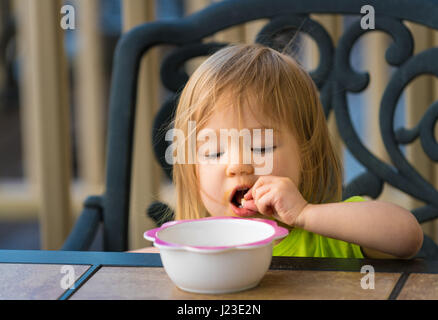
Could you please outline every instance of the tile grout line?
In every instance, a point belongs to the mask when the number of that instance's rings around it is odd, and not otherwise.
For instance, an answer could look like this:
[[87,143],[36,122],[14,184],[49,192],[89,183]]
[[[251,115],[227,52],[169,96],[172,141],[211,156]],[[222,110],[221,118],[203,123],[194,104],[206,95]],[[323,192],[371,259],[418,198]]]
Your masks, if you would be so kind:
[[73,294],[99,270],[102,266],[101,264],[96,264],[98,265],[92,265],[79,279],[75,281],[74,286],[73,288],[70,288],[65,291],[57,300],[68,300]]
[[396,300],[403,288],[410,274],[409,272],[403,272],[395,285],[391,293],[388,298],[388,300]]

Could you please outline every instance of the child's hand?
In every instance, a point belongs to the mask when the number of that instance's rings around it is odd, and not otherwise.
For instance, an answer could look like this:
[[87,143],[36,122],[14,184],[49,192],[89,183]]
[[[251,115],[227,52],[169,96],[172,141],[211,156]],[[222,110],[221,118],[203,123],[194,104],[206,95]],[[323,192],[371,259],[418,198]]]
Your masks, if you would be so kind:
[[261,176],[256,182],[248,191],[244,196],[245,202],[244,200],[243,206],[248,209],[260,212],[265,215],[270,216],[290,226],[302,226],[302,218],[300,215],[304,209],[308,204],[290,178],[286,177],[268,176]]

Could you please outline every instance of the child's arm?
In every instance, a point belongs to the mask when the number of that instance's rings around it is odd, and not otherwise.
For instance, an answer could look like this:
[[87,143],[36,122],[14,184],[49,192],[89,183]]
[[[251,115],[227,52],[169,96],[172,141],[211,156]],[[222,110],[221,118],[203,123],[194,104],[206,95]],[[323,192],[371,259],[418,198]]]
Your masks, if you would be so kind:
[[374,258],[387,258],[391,257],[404,258],[409,258],[415,255],[422,246],[423,238],[423,232],[415,217],[407,210],[394,204],[380,201],[346,202],[322,204],[309,204],[302,196],[295,184],[288,177],[261,176],[249,191],[244,196],[245,200],[244,207],[272,217],[286,224],[304,229],[327,237],[341,240],[359,245],[367,257]]
[[414,216],[407,210],[399,206],[390,203],[379,201],[366,201],[362,202],[348,202],[324,204],[308,204],[304,209],[297,220],[297,226],[311,232],[317,233],[327,237],[339,239],[360,245],[365,255],[370,258],[389,258],[393,257],[402,258],[410,258],[416,254],[422,246],[423,238],[423,233],[421,228]]

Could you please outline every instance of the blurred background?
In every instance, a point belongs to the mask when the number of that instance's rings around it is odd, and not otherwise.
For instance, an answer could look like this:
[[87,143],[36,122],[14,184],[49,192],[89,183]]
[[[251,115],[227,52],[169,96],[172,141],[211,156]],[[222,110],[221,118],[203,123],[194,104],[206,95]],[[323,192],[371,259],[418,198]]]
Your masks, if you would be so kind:
[[[105,155],[107,114],[113,54],[117,42],[122,33],[141,23],[164,19],[175,19],[189,15],[217,1],[204,0],[0,0],[0,249],[59,249],[69,233],[87,195],[104,193]],[[145,216],[145,209],[156,198],[173,206],[175,197],[172,185],[166,180],[153,156],[150,140],[150,130],[154,114],[169,93],[161,86],[159,75],[159,61],[170,48],[161,46],[151,50],[143,59],[139,76],[139,87],[133,163],[132,200],[130,211],[130,248],[134,249],[146,246],[142,236],[145,229],[154,227],[152,221]],[[364,144],[382,160],[390,162],[379,133],[378,118],[380,99],[393,70],[384,60],[384,52],[391,41],[390,37],[380,32],[371,32],[356,43],[351,56],[351,62],[355,69],[370,71],[371,84],[363,93],[348,95],[353,122]],[[405,126],[410,128],[416,125],[429,105],[438,98],[438,81],[430,76],[421,76],[409,85],[400,99],[395,118],[395,127]],[[425,156],[418,142],[403,149],[410,161],[429,182],[438,187],[438,166]],[[257,33],[267,21],[263,19],[228,29],[214,35],[210,39],[233,42],[253,42]],[[329,125],[336,147],[344,162],[344,179],[346,183],[365,169],[345,148],[339,137],[333,119],[329,119]],[[415,53],[438,45],[438,32],[415,24],[406,23],[415,38]],[[335,41],[357,16],[313,15],[329,32]],[[316,66],[319,58],[315,42],[302,35],[296,55],[309,70]],[[422,203],[385,184],[381,199],[397,203],[409,209],[419,207]],[[60,23],[63,16],[61,7],[70,4],[74,10],[74,28],[63,30]],[[436,221],[422,225],[425,232],[438,243],[438,225]],[[204,58],[191,60],[187,67],[190,73]],[[100,245],[98,236],[92,248],[99,250]]]

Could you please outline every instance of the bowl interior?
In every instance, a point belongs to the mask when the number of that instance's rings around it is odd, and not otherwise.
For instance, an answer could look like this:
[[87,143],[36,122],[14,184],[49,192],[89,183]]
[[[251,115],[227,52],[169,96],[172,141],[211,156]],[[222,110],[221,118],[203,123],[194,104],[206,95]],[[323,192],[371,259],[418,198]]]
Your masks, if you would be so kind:
[[219,219],[215,220],[201,220],[186,222],[174,225],[159,231],[157,235],[159,239],[169,243],[188,246],[217,247],[241,245],[265,240],[273,235],[275,231],[273,227],[267,223],[256,221],[240,219]]

